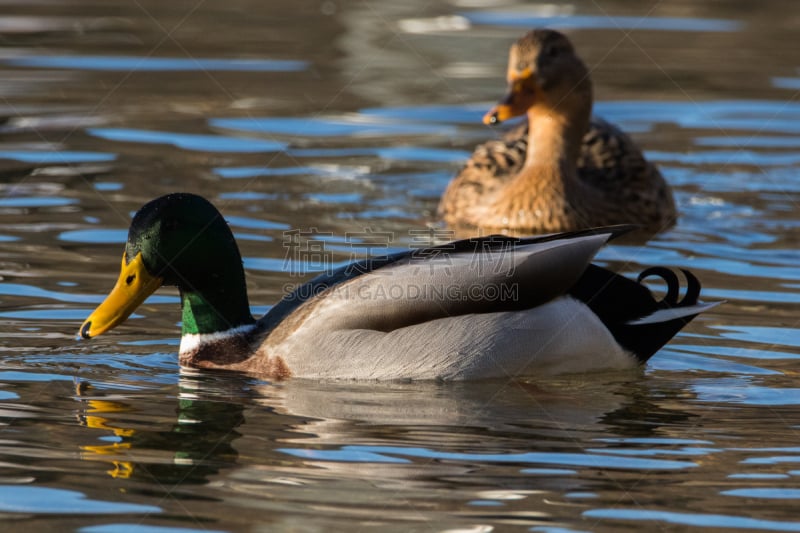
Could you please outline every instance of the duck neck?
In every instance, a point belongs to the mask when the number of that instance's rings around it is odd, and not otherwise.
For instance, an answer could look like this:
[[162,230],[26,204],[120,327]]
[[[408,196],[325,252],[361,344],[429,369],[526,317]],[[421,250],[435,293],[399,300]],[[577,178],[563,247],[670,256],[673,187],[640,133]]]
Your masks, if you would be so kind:
[[255,323],[243,284],[239,291],[230,291],[228,286],[202,290],[181,288],[181,305],[183,325],[181,334],[185,335],[192,334],[217,333]]
[[217,283],[212,283],[199,289],[180,286],[183,320],[181,341],[179,351],[179,360],[182,366],[203,367],[211,367],[238,364],[248,357],[251,352],[252,335],[256,329],[255,321],[250,312],[243,272],[240,261],[227,275],[212,277]]
[[552,109],[545,110],[535,107],[528,111],[529,130],[528,135],[528,149],[526,157],[524,174],[545,175],[553,177],[558,177],[560,181],[567,180],[575,176],[583,137],[588,128],[590,110],[571,116]]
[[196,261],[192,268],[181,269],[186,274],[176,284],[180,290],[183,321],[183,335],[193,334],[217,333],[255,323],[253,316],[250,312],[250,304],[247,299],[247,290],[241,256],[233,238],[222,240],[214,240],[214,246],[209,245],[207,249],[213,251],[205,254],[204,259]]

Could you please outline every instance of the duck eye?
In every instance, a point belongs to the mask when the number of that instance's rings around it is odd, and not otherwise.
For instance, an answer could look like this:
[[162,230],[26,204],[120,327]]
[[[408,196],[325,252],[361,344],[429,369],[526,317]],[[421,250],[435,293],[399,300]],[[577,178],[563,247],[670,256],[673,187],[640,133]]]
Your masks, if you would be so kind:
[[559,51],[558,47],[554,46],[549,46],[545,49],[544,54],[545,56],[550,58],[554,57],[558,55]]
[[131,285],[134,280],[135,280],[136,276],[135,274],[133,275],[129,275],[126,279],[126,283],[127,285]]

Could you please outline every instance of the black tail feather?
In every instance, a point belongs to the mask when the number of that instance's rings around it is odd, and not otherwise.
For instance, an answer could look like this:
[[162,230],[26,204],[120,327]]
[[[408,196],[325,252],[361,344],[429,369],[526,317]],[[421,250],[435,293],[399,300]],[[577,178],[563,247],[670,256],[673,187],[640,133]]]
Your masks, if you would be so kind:
[[[657,321],[651,321],[644,323],[630,323],[662,310],[693,307],[697,305],[701,287],[700,283],[692,273],[685,270],[681,270],[686,279],[686,290],[683,298],[679,299],[681,283],[675,271],[662,267],[651,267],[642,272],[635,281],[592,264],[580,280],[570,291],[570,295],[584,302],[603,322],[621,346],[634,354],[641,362],[645,362],[697,315],[695,314]],[[656,301],[649,289],[640,283],[650,276],[658,276],[667,284],[667,292],[663,299]]]

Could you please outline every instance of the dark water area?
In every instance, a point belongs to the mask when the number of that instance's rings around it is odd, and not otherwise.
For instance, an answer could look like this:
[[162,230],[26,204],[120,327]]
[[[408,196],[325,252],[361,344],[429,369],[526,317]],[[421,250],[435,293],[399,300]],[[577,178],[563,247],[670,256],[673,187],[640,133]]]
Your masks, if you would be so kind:
[[[581,2],[560,5],[463,0],[425,2],[85,1],[4,1],[0,7],[0,520],[4,531],[154,532],[191,531],[617,531],[647,529],[800,531],[797,505],[800,498],[800,338],[797,311],[800,300],[800,100],[800,10],[789,0],[743,1]],[[188,371],[177,366],[179,300],[174,289],[159,290],[124,326],[89,342],[74,339],[80,324],[114,284],[131,214],[157,195],[180,190],[202,194],[219,206],[241,245],[254,315],[258,316],[321,266],[290,255],[286,231],[317,232],[333,265],[370,254],[364,234],[380,234],[385,249],[406,249],[434,223],[438,197],[476,144],[500,133],[479,123],[482,115],[503,92],[508,45],[523,32],[540,25],[564,30],[592,70],[597,114],[629,130],[673,186],[680,213],[678,225],[645,243],[625,242],[602,250],[599,262],[632,275],[653,264],[689,268],[704,282],[704,298],[727,302],[695,320],[642,369],[628,372],[487,383],[272,383],[232,373]]]

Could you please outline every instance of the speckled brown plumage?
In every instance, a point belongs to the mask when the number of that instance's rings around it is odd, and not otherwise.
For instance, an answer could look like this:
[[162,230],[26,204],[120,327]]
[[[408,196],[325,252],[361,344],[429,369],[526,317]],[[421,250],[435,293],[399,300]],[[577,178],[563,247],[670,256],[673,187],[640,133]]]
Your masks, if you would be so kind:
[[[541,232],[566,231],[607,224],[632,223],[657,231],[672,226],[676,216],[671,190],[656,167],[646,160],[631,138],[614,125],[591,115],[592,94],[588,71],[564,35],[550,30],[537,30],[526,35],[512,47],[509,63],[509,82],[513,89],[508,98],[495,109],[505,106],[506,113],[516,105],[516,114],[527,113],[528,121],[511,130],[501,138],[478,146],[467,163],[449,185],[440,202],[439,214],[449,226]],[[526,97],[530,105],[524,105]]]

